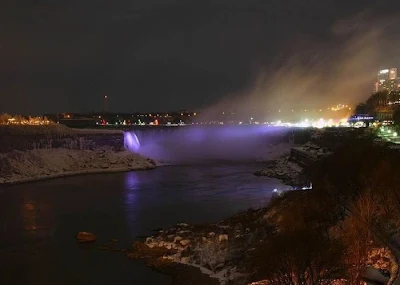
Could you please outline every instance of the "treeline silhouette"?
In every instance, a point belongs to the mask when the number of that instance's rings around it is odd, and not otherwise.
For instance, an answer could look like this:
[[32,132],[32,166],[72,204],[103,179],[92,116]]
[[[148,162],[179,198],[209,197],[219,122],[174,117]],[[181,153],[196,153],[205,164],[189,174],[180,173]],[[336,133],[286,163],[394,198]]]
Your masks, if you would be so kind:
[[379,119],[392,119],[398,126],[400,123],[400,90],[395,90],[391,91],[387,90],[384,90],[373,93],[365,102],[358,104],[354,110],[354,114],[369,114]]

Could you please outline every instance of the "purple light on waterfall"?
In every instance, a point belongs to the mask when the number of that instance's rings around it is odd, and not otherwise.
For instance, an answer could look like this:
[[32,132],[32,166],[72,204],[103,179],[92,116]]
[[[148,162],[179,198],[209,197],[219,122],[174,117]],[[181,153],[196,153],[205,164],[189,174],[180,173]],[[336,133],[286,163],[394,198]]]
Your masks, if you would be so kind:
[[131,132],[125,132],[124,135],[124,144],[125,148],[132,152],[138,152],[138,151],[140,147],[140,143],[135,133]]

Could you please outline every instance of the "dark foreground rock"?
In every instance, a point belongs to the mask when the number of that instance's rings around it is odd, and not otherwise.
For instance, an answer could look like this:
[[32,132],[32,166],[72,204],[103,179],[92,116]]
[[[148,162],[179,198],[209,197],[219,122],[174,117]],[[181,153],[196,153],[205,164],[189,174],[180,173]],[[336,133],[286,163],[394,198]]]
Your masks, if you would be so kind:
[[287,155],[276,160],[270,161],[265,164],[264,168],[255,172],[254,175],[259,176],[265,176],[278,179],[284,183],[291,186],[296,187],[302,187],[308,184],[306,180],[303,175],[303,169],[298,165],[290,160],[290,157]]
[[79,232],[76,237],[78,242],[81,243],[90,243],[96,241],[97,238],[95,234],[87,232]]
[[174,262],[164,257],[169,254],[176,253],[176,251],[166,249],[162,247],[149,248],[144,242],[134,242],[131,250],[127,252],[127,257],[135,259],[144,259],[147,265],[157,272],[171,276],[173,285],[215,285],[220,284],[218,280],[202,273],[198,268],[187,265]]

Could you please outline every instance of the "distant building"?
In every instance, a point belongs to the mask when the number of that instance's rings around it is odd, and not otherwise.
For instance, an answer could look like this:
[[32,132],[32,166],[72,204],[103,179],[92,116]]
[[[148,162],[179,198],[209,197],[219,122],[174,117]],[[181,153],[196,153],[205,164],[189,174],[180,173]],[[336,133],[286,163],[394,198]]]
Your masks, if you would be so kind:
[[397,68],[391,68],[389,71],[389,80],[396,80],[397,78]]
[[379,86],[379,90],[377,91],[388,90],[390,92],[395,91],[399,89],[399,79],[394,79],[396,80],[387,80],[381,84]]
[[389,69],[383,69],[379,71],[378,74],[378,82],[382,82],[388,80],[389,78]]
[[366,127],[373,123],[376,118],[368,114],[355,114],[348,119],[348,123],[353,126],[357,125]]
[[380,91],[387,90],[390,92],[393,91],[400,90],[400,79],[397,75],[397,68],[391,68],[389,69],[383,69],[378,72],[377,81],[375,85],[374,91],[376,92]]

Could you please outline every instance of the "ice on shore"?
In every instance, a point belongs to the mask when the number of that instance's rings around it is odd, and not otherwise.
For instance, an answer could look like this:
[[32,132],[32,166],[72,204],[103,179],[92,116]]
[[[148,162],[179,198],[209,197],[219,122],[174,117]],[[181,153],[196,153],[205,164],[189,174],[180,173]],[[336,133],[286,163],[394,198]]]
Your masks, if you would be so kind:
[[88,173],[111,172],[151,169],[155,167],[155,163],[151,160],[127,151],[115,151],[111,147],[92,150],[76,150],[63,148],[45,149],[38,149],[22,151],[15,150],[3,153],[0,153],[0,184],[8,184],[32,181],[49,178]]

